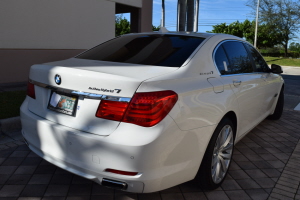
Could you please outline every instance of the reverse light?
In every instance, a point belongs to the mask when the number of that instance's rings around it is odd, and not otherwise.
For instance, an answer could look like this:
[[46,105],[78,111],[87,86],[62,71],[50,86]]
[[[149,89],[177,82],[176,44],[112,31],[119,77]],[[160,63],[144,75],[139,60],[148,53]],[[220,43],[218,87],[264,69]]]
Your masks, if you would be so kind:
[[130,176],[134,176],[138,174],[138,172],[131,172],[118,170],[112,169],[107,168],[109,169],[105,169],[105,172],[109,172],[117,174]]
[[173,91],[156,91],[158,92],[153,92],[135,93],[130,103],[114,101],[104,100],[101,101],[96,113],[96,117],[112,120],[125,122],[134,124],[145,127],[150,127],[155,125],[162,121],[174,106],[178,99],[178,95]]
[[28,81],[27,86],[27,95],[32,98],[35,99],[36,97],[35,98],[35,93],[34,84],[33,84]]

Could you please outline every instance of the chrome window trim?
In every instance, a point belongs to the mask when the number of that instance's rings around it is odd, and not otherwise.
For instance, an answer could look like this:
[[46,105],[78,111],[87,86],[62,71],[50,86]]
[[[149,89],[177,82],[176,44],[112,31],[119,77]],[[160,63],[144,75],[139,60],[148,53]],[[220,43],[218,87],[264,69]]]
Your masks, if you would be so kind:
[[246,73],[232,74],[220,75],[221,77],[234,76],[246,75],[250,75],[257,74],[255,72],[253,73]]
[[51,89],[51,90],[60,92],[75,96],[77,96],[84,99],[84,98],[88,99],[101,100],[106,100],[124,102],[130,102],[132,98],[124,97],[109,96],[107,95],[97,94],[88,92],[72,90],[58,87],[52,86],[29,79],[29,82],[37,86],[44,88]]
[[[220,47],[223,43],[232,41],[235,42],[247,43],[247,42],[239,40],[227,39],[224,40],[219,43],[218,44],[214,49],[213,54],[213,62],[217,71],[221,77],[226,76],[242,75],[247,74],[253,74],[257,72],[254,71],[250,73],[244,73],[234,74],[230,74],[222,75],[219,70],[216,64],[215,59],[216,50]],[[249,52],[246,49],[247,53]]]

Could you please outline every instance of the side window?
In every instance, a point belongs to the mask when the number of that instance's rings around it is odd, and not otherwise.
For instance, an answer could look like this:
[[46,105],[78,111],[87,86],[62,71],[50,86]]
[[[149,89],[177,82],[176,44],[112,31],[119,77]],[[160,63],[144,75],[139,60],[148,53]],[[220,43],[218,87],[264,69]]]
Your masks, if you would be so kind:
[[245,73],[249,73],[253,72],[253,67],[247,52],[244,46],[241,42],[229,41],[222,44],[228,57],[229,62],[228,69],[228,73],[233,74]]
[[270,69],[265,61],[262,57],[257,51],[255,48],[248,44],[246,44],[248,48],[249,49],[254,61],[256,70],[258,72],[269,72]]
[[219,71],[222,75],[228,74],[228,67],[229,63],[225,52],[222,45],[221,44],[215,53],[215,62]]

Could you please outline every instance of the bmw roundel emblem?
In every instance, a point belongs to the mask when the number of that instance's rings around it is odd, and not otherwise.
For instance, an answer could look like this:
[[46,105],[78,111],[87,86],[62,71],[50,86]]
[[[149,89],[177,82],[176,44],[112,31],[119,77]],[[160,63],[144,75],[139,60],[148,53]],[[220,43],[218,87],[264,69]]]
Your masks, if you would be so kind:
[[55,76],[55,83],[58,85],[60,85],[62,81],[61,78],[61,76],[57,74]]

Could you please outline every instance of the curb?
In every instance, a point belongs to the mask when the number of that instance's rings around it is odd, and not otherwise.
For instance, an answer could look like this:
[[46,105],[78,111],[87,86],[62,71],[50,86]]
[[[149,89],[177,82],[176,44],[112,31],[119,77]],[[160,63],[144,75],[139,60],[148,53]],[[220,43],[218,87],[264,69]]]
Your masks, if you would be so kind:
[[19,115],[18,117],[9,118],[5,119],[1,119],[0,122],[0,135],[3,134],[10,135],[10,133],[17,132],[17,131],[21,131],[21,123]]

